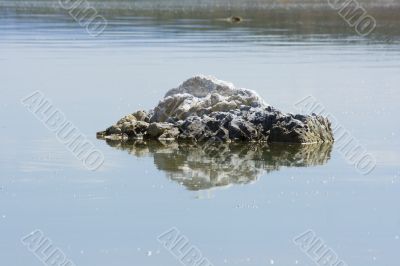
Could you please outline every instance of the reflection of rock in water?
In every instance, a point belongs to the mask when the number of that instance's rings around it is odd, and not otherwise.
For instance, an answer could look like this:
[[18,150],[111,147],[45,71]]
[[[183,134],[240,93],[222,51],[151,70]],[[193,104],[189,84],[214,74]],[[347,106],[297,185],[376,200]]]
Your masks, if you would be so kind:
[[124,142],[113,140],[106,140],[109,145],[119,149],[126,150],[133,155],[138,157],[147,156],[153,156],[156,167],[160,170],[165,171],[168,178],[180,183],[190,190],[201,190],[233,184],[246,184],[256,180],[264,171],[268,172],[278,170],[283,166],[292,167],[303,167],[315,165],[321,165],[329,161],[332,144],[321,144],[299,145],[255,143],[208,143],[202,144],[169,142],[149,141],[132,141]]

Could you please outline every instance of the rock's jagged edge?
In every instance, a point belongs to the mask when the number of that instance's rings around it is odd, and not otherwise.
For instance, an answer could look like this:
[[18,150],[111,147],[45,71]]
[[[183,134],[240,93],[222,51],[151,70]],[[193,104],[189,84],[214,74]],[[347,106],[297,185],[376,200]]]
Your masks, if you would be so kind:
[[138,111],[122,118],[114,125],[103,131],[97,133],[97,138],[121,140],[148,139],[165,139],[181,141],[193,141],[197,142],[208,141],[230,142],[235,141],[274,142],[300,143],[304,144],[313,143],[334,142],[330,121],[326,118],[315,114],[307,115],[284,113],[265,103],[258,94],[251,90],[235,88],[233,84],[218,80],[212,77],[199,75],[189,79],[176,88],[170,90],[154,109],[149,111]]

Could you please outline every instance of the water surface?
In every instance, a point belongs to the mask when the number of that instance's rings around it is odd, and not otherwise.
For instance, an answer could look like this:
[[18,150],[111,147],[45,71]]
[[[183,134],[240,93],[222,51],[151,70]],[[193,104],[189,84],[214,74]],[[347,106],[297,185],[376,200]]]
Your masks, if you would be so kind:
[[[379,26],[370,36],[360,38],[324,1],[288,2],[288,9],[281,0],[271,6],[262,1],[239,4],[233,0],[229,9],[215,7],[215,1],[199,7],[198,1],[186,1],[184,9],[179,1],[158,2],[98,1],[91,2],[109,23],[103,35],[92,37],[53,1],[0,1],[0,139],[1,144],[0,157],[0,252],[3,265],[41,265],[40,261],[21,244],[20,238],[35,229],[40,229],[78,265],[180,265],[179,261],[158,243],[157,236],[174,225],[215,265],[313,265],[313,261],[292,243],[292,238],[309,229],[313,230],[349,265],[398,265],[400,215],[398,208],[400,179],[399,175],[400,149],[399,103],[400,59],[398,5],[396,1],[362,1],[377,20]],[[311,147],[299,149],[267,147],[218,147],[218,152],[195,148],[169,146],[108,144],[95,138],[95,133],[135,110],[153,108],[168,90],[197,73],[209,74],[256,91],[271,105],[288,112],[299,112],[294,103],[311,94],[377,159],[377,167],[368,175],[361,175],[336,146],[315,150]],[[89,171],[64,147],[48,129],[21,105],[20,99],[36,90],[42,91],[105,155],[104,165],[96,171]],[[233,14],[244,16],[245,22],[232,25],[223,19]],[[189,178],[201,174],[201,179]]]

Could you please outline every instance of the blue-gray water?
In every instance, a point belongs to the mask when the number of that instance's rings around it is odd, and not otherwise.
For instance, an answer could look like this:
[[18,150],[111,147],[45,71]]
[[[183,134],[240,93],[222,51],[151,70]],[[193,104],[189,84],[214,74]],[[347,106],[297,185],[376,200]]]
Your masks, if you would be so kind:
[[[20,238],[39,228],[77,265],[180,265],[179,261],[157,241],[157,236],[174,225],[215,265],[314,265],[313,261],[292,242],[293,238],[310,228],[349,265],[398,265],[400,241],[400,214],[397,203],[400,199],[400,126],[398,122],[399,111],[400,51],[398,17],[389,16],[391,8],[383,10],[371,9],[377,17],[378,27],[369,37],[359,37],[340,17],[321,2],[308,4],[323,9],[328,18],[312,16],[301,8],[295,7],[273,19],[245,10],[247,20],[240,24],[230,24],[222,19],[230,12],[216,11],[212,14],[180,11],[161,15],[153,10],[108,10],[108,1],[93,2],[108,21],[106,31],[98,37],[91,37],[63,9],[52,9],[48,1],[0,1],[0,226],[0,265],[43,265],[21,242]],[[257,172],[251,182],[204,189],[191,189],[172,178],[168,167],[176,160],[165,152],[136,151],[133,147],[115,148],[95,138],[95,132],[102,130],[123,116],[136,110],[152,108],[167,90],[197,73],[210,74],[239,86],[255,90],[270,104],[284,111],[299,112],[294,103],[309,95],[315,97],[362,146],[377,159],[377,166],[369,175],[362,175],[346,159],[334,144],[323,163],[304,165],[285,165],[291,154],[277,156],[278,169]],[[105,156],[104,165],[96,171],[89,171],[59,142],[54,135],[21,104],[20,99],[38,89],[85,134]],[[197,151],[188,154],[185,150],[179,159],[184,162],[196,160]],[[109,6],[118,7],[118,1],[110,1]],[[250,155],[246,160],[259,163]],[[245,160],[238,158],[237,166]]]

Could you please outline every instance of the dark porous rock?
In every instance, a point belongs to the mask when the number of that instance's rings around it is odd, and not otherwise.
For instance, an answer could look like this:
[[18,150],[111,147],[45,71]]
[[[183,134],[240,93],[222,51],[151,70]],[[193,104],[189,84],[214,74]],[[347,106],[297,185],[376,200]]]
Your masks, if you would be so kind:
[[121,128],[116,125],[113,125],[106,129],[105,133],[108,135],[115,134],[120,134],[121,132]]
[[228,126],[229,134],[231,140],[242,140],[247,141],[256,140],[258,134],[256,128],[255,130],[254,125],[249,122],[239,117],[237,117],[230,122]]
[[174,127],[174,125],[170,123],[163,122],[157,123],[158,122],[153,122],[152,124],[151,122],[147,130],[147,134],[152,138],[157,138],[161,136],[165,131],[170,130]]
[[160,140],[173,140],[177,138],[179,136],[180,132],[178,128],[177,127],[173,127],[173,128],[165,130],[159,137]]
[[212,77],[204,76],[196,76],[186,81],[178,87],[167,92],[165,96],[154,109],[147,111],[138,111],[123,117],[114,125],[109,127],[105,130],[97,133],[98,138],[115,139],[172,139],[198,142],[209,141],[231,142],[235,141],[305,143],[334,142],[330,121],[326,118],[315,114],[307,115],[284,113],[265,103],[263,99],[254,91],[235,87],[230,83],[218,80]]
[[147,122],[141,121],[132,120],[128,122],[129,121],[121,121],[120,119],[121,122],[108,128],[104,131],[102,132],[98,132],[97,135],[98,138],[113,139],[143,139],[143,138],[147,133],[149,125]]
[[140,121],[151,122],[148,120],[150,120],[148,116],[148,113],[146,111],[140,110],[141,111],[137,111],[131,115],[133,116],[137,119],[136,120]]

